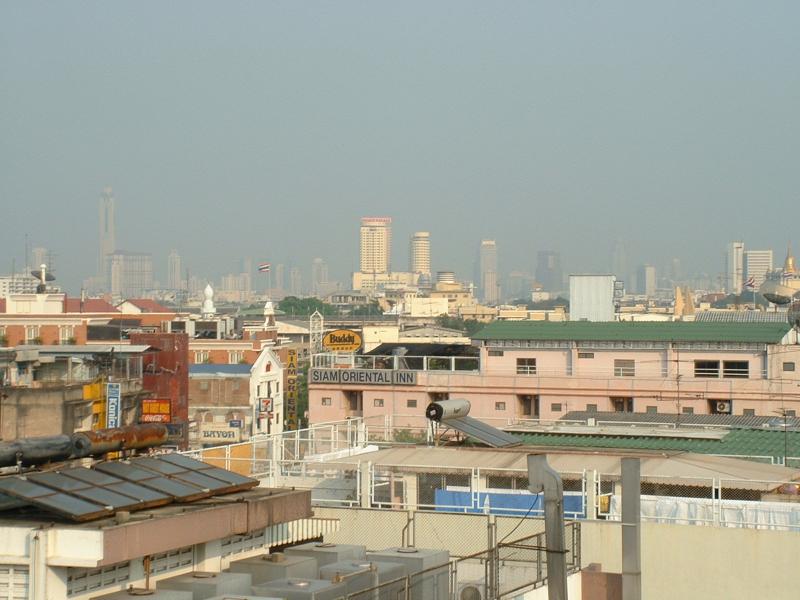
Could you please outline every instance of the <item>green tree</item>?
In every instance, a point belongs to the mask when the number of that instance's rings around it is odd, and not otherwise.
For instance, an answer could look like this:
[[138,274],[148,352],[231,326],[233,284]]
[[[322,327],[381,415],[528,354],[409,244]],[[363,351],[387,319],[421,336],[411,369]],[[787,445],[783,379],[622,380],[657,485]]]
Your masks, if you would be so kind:
[[316,298],[309,297],[303,298],[292,296],[288,296],[280,301],[278,305],[279,310],[290,316],[309,316],[318,310],[322,315],[327,316],[336,315],[338,311],[337,307],[326,303]]
[[474,319],[465,319],[458,317],[453,317],[443,314],[436,318],[436,325],[440,327],[462,331],[468,336],[472,336],[478,331],[483,328],[484,324]]

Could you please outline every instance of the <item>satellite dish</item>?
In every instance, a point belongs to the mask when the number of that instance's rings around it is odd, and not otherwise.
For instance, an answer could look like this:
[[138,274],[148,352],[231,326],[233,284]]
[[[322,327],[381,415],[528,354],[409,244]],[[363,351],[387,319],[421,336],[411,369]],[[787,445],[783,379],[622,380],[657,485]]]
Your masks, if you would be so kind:
[[[31,275],[37,279],[41,280],[42,276],[42,272],[39,270],[33,270],[32,272],[31,270]],[[46,272],[45,275],[45,280],[48,281],[53,281],[56,279],[54,275],[50,272]]]

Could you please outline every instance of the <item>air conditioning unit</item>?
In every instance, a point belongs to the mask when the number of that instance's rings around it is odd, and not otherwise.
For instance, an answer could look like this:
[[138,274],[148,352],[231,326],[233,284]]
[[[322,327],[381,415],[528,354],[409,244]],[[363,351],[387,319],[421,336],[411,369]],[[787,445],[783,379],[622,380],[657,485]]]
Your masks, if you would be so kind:
[[487,598],[486,591],[486,586],[484,581],[474,581],[472,582],[464,582],[458,584],[458,592],[456,598],[458,600],[484,600]]
[[732,414],[732,406],[731,401],[725,400],[715,401],[715,412],[718,414]]

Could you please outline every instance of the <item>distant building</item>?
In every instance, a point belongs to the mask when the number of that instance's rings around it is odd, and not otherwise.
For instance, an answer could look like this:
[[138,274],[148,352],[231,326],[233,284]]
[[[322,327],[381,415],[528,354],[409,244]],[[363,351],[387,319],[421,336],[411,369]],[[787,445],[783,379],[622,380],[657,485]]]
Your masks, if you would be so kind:
[[617,239],[614,244],[611,255],[611,273],[615,275],[618,280],[623,280],[629,276],[629,268],[626,247],[624,241]]
[[116,251],[107,257],[107,275],[106,280],[109,286],[109,290],[113,297],[117,298],[140,297],[144,296],[147,291],[153,288],[153,272],[152,255],[147,253]]
[[539,251],[537,254],[536,279],[543,287],[546,291],[555,292],[561,291],[563,287],[563,274],[561,264],[561,258],[559,253],[554,251]]
[[360,236],[360,272],[367,274],[373,274],[388,273],[391,269],[391,227],[392,219],[388,217],[365,217],[361,219]]
[[766,279],[767,274],[773,270],[773,250],[749,250],[744,252],[744,264],[746,281],[753,278],[753,285],[751,289],[756,289],[760,287]]
[[430,232],[417,232],[412,235],[410,242],[409,257],[409,272],[416,273],[430,277],[431,273],[431,263]]
[[112,187],[106,187],[102,193],[99,204],[99,245],[98,268],[98,275],[102,277],[108,277],[107,266],[109,257],[116,251],[115,224],[115,202]]
[[578,274],[569,276],[570,288],[570,306],[569,315],[570,321],[588,321],[599,322],[615,320],[614,290],[615,276],[608,274]]
[[329,278],[329,271],[327,262],[321,258],[314,258],[311,267],[311,293],[316,296],[321,296],[325,294],[328,288]]
[[168,256],[167,275],[167,287],[171,290],[177,290],[183,288],[181,269],[182,269],[181,258],[177,251],[173,249]]
[[299,268],[295,267],[292,267],[289,272],[289,294],[293,296],[302,296],[304,291],[303,287],[302,278],[302,274]]
[[498,259],[497,252],[497,245],[495,240],[482,240],[480,244],[479,253],[479,274],[480,296],[483,302],[490,304],[497,304],[499,300]]
[[637,282],[636,292],[641,295],[652,297],[655,295],[657,287],[656,270],[654,266],[646,264],[641,266],[637,269],[636,284]]
[[743,288],[744,262],[744,243],[740,241],[735,241],[727,244],[726,259],[726,291],[730,294],[740,294]]
[[24,273],[0,276],[0,298],[4,298],[9,295],[14,294],[35,294],[39,280],[29,274]]

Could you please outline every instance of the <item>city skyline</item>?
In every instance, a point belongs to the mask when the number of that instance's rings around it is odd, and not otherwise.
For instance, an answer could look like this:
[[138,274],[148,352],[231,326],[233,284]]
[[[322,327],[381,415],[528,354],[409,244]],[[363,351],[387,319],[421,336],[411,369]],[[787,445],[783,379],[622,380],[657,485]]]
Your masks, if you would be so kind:
[[[75,293],[97,263],[97,197],[104,186],[114,187],[117,248],[152,253],[157,280],[165,282],[166,255],[175,248],[192,273],[215,279],[234,270],[229,266],[242,256],[295,266],[306,274],[313,257],[325,256],[332,279],[345,280],[358,266],[358,217],[371,214],[392,215],[395,240],[407,240],[414,231],[429,231],[436,242],[433,269],[454,269],[463,279],[471,273],[475,244],[494,238],[503,250],[502,271],[531,271],[538,250],[558,251],[565,270],[606,272],[613,240],[623,238],[630,270],[646,262],[664,273],[672,258],[679,258],[687,274],[702,272],[715,280],[723,270],[725,243],[744,238],[748,247],[780,251],[794,236],[790,218],[798,203],[795,158],[800,150],[796,108],[799,4],[772,5],[755,12],[743,5],[674,7],[621,3],[618,7],[506,4],[488,19],[481,3],[443,3],[425,8],[424,24],[410,5],[341,6],[314,13],[298,4],[239,6],[165,4],[158,20],[143,6],[95,5],[89,20],[69,7],[11,3],[0,8],[0,79],[12,93],[3,96],[0,195],[8,209],[0,249],[3,273],[23,264],[28,240],[57,254],[59,283]],[[394,245],[393,268],[407,263],[405,242]],[[753,218],[754,204],[770,206]]]

